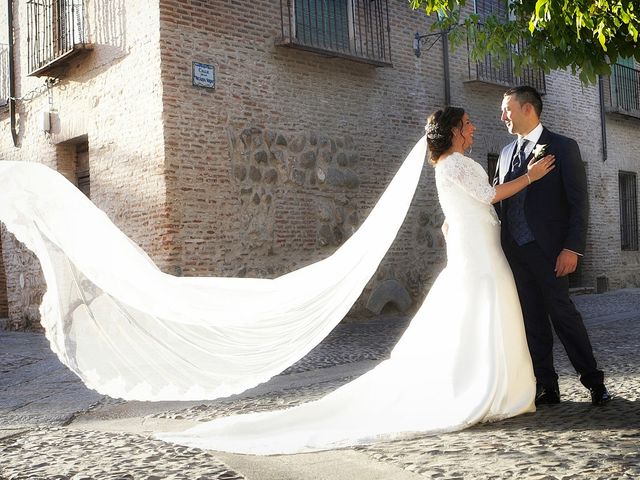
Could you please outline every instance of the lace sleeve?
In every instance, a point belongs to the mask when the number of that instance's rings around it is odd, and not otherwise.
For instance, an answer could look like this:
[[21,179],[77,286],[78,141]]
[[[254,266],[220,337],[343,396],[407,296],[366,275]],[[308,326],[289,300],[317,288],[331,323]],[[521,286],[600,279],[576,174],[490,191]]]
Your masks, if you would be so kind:
[[467,193],[477,200],[483,203],[490,204],[496,194],[495,188],[489,183],[487,174],[484,170],[478,163],[471,159],[462,155],[452,155],[443,166],[442,173],[444,177],[460,187]]

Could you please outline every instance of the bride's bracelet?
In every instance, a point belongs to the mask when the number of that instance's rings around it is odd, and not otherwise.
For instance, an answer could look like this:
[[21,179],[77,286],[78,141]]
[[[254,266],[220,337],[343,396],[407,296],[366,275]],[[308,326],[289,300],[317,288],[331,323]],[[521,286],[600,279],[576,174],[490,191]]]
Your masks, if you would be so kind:
[[532,182],[531,178],[528,172],[526,173],[525,174],[525,175],[528,181],[528,184],[529,186]]

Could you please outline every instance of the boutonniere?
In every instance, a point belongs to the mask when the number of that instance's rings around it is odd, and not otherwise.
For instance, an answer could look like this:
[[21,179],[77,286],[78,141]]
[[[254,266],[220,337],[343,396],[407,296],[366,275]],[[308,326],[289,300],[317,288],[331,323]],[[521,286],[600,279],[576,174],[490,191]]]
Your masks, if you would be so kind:
[[546,149],[548,145],[544,144],[540,144],[536,145],[533,151],[534,158],[536,161],[539,160],[544,157],[547,153],[546,154]]

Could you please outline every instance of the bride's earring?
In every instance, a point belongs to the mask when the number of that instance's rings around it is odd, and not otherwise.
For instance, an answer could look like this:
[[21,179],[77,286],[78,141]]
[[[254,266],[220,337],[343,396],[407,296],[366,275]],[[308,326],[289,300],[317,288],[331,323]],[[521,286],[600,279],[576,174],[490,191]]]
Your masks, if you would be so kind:
[[462,137],[461,132],[457,129],[452,129],[452,144],[455,146],[456,150],[457,150],[464,154],[464,149],[465,151],[464,144],[464,137]]

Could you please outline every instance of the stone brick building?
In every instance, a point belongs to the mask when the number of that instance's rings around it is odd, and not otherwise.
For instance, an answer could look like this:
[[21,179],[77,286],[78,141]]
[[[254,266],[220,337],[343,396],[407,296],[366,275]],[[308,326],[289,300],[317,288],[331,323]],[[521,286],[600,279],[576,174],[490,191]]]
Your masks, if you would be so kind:
[[[165,0],[133,2],[117,0],[14,1],[12,13],[0,6],[0,98],[7,98],[12,83],[15,100],[0,108],[0,160],[40,161],[58,170],[75,183],[167,272],[178,275],[252,276],[273,277],[326,257],[358,227],[422,132],[427,114],[446,103],[465,106],[478,129],[472,156],[490,171],[497,152],[511,139],[501,122],[499,108],[504,88],[519,81],[508,68],[470,61],[465,45],[453,51],[434,35],[417,57],[411,46],[416,32],[427,33],[433,20],[396,0],[259,0],[250,3],[216,0]],[[589,247],[577,284],[595,287],[597,276],[607,275],[611,288],[640,284],[635,185],[640,147],[637,65],[600,87],[584,87],[567,72],[530,72],[526,79],[545,91],[544,123],[552,129],[578,139],[589,174],[592,208]],[[407,311],[419,304],[445,259],[432,169],[427,166],[407,219],[384,262],[356,306],[357,312],[377,312],[387,304]],[[25,328],[37,323],[37,305],[45,287],[36,260],[2,229],[0,276],[0,318],[8,312],[10,328]],[[619,190],[632,207],[625,207],[624,232],[632,240],[622,248]],[[619,171],[631,173],[623,178],[626,190],[620,190]],[[8,49],[10,29],[13,33],[13,56]],[[623,78],[625,89],[610,87]],[[488,8],[485,0],[468,8]]]

